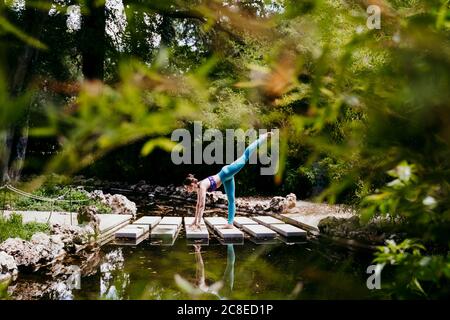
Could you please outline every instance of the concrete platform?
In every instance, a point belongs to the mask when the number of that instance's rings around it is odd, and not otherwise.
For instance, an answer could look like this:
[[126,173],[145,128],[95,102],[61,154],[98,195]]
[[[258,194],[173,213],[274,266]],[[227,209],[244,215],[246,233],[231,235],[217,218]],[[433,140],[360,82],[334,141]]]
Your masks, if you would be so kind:
[[263,225],[268,227],[273,224],[283,224],[285,223],[281,220],[274,218],[270,216],[254,216],[256,217],[252,217],[252,219]]
[[207,217],[203,220],[205,220],[206,224],[212,228],[213,228],[216,226],[225,225],[228,223],[226,219],[222,217]]
[[137,239],[121,238],[113,239],[110,243],[110,244],[124,246],[135,246],[139,244],[145,240],[148,239],[149,235],[147,234]]
[[193,245],[208,246],[209,244],[209,238],[205,238],[207,239],[186,239],[186,241],[187,245]]
[[255,225],[259,224],[255,221],[247,217],[235,217],[234,220],[234,225],[240,228],[241,228],[245,225]]
[[144,224],[133,224],[135,223],[128,225],[123,228],[139,228],[145,231],[144,232],[144,233],[148,233],[150,230],[150,225]]
[[259,238],[249,237],[249,240],[253,243],[259,245],[274,245],[279,244],[282,242],[277,238],[273,238],[269,239],[265,238]]
[[217,237],[218,242],[222,245],[231,245],[229,244],[236,245],[244,245],[244,237],[242,238],[228,238],[224,239],[224,238]]
[[297,227],[293,226],[289,224],[271,224],[269,227],[273,230],[285,237],[287,238],[292,237],[306,237],[307,233],[306,231]]
[[148,225],[151,227],[149,228],[154,228],[161,220],[162,218],[158,216],[143,216],[134,222],[133,224],[138,225],[138,224],[143,225]]
[[151,238],[160,239],[167,239],[167,238],[171,239],[175,238],[180,228],[176,225],[162,225],[160,224],[151,230]]
[[[184,217],[184,222],[185,226],[187,226],[193,223],[194,219],[194,217]],[[203,226],[205,226],[205,222],[203,218],[200,221],[200,225]]]
[[257,224],[249,224],[247,225],[243,225],[243,230],[251,235],[252,237],[257,238],[275,238],[277,233],[274,231],[265,226]]
[[[5,210],[4,213],[5,217],[9,216],[13,213],[17,213],[21,215],[24,223],[33,222],[56,224],[65,225],[78,225],[77,218],[77,213],[73,212],[65,212],[33,211],[9,211]],[[97,214],[100,221],[100,233],[103,234],[131,220],[132,215],[113,214]]]
[[7,219],[11,214],[16,213],[21,215],[23,223],[36,222],[41,223],[45,223],[49,222],[50,224],[71,225],[78,225],[77,218],[77,212],[62,212],[56,211],[52,212],[48,211],[32,211],[10,210],[4,210],[3,214]]
[[98,214],[97,216],[99,217],[100,221],[100,231],[102,234],[107,232],[111,229],[112,229],[116,226],[121,224],[125,222],[129,222],[131,220],[132,216],[132,215],[111,214]]
[[141,228],[137,228],[125,227],[115,232],[115,238],[120,238],[137,239],[144,235],[144,230]]
[[182,223],[182,218],[180,217],[165,216],[167,217],[163,217],[159,223],[159,225],[175,225],[178,227],[180,227]]
[[317,232],[319,231],[318,226],[318,222],[319,224],[320,220],[326,217],[326,215],[312,215],[290,214],[281,214],[282,219],[288,223],[298,226],[301,228],[308,230]]
[[198,228],[191,228],[188,224],[185,228],[186,232],[186,238],[189,239],[208,239],[209,237],[209,233],[207,227],[203,225]]
[[244,236],[243,232],[238,229],[235,227],[234,227],[230,229],[223,228],[223,225],[217,225],[213,227],[215,228],[214,229],[221,238],[226,239],[242,239],[245,237]]

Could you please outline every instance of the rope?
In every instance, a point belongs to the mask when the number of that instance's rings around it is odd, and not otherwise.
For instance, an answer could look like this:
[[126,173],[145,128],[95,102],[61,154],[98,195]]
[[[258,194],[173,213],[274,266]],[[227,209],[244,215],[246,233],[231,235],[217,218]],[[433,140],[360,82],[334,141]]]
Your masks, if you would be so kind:
[[52,203],[57,202],[67,202],[71,203],[76,202],[84,202],[91,201],[88,199],[75,200],[69,199],[71,200],[63,199],[60,198],[65,196],[63,195],[57,198],[50,198],[38,196],[24,191],[16,188],[11,185],[8,184],[1,187],[0,186],[0,190],[4,188],[5,188],[22,196],[41,201],[52,202]]

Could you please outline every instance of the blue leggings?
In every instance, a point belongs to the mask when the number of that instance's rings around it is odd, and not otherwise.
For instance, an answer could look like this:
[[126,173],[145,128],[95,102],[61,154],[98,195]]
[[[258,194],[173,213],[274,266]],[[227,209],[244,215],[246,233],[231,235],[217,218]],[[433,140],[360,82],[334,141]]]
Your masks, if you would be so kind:
[[234,175],[238,173],[242,169],[249,159],[252,154],[257,148],[268,136],[263,136],[265,137],[261,137],[250,144],[245,150],[242,156],[229,165],[224,166],[218,174],[223,185],[227,196],[228,202],[228,223],[231,224],[233,223],[236,209],[235,200],[235,186]]

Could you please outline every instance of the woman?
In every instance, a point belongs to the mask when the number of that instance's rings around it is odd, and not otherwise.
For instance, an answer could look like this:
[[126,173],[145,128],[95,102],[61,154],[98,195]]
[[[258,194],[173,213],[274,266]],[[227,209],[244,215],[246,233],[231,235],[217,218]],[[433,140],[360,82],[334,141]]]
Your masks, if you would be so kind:
[[232,163],[223,167],[219,173],[202,180],[200,182],[190,173],[183,183],[189,192],[197,191],[197,200],[195,217],[191,227],[200,228],[200,224],[205,206],[206,191],[212,192],[223,184],[228,200],[228,224],[223,227],[226,228],[232,228],[236,208],[235,205],[235,187],[234,176],[242,169],[249,159],[252,154],[263,141],[273,134],[270,132],[260,136],[260,137],[249,145],[241,157],[240,157]]

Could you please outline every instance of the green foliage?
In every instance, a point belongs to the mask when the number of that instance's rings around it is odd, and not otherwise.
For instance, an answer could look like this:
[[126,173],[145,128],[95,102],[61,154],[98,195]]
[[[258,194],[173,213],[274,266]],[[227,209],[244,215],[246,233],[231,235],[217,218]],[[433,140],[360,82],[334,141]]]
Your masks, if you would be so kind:
[[33,234],[40,232],[49,233],[50,229],[49,225],[35,222],[23,223],[22,218],[20,214],[13,213],[9,218],[0,217],[0,243],[9,238],[13,238],[17,237],[26,240],[30,240]]
[[388,241],[386,245],[378,248],[374,262],[381,264],[386,269],[390,266],[396,266],[395,280],[383,283],[384,289],[391,292],[392,296],[398,298],[410,298],[416,296],[424,296],[428,298],[443,298],[448,296],[449,292],[448,284],[450,279],[450,255],[422,255],[426,248],[418,242],[408,239],[398,244],[393,241]]
[[65,185],[69,182],[66,177],[55,175],[51,175],[44,184],[32,192],[33,195],[49,199],[60,199],[65,201],[46,201],[35,199],[8,191],[0,197],[0,207],[10,206],[14,210],[54,211],[77,212],[81,206],[90,205],[95,205],[97,208],[99,213],[111,213],[111,208],[105,205],[98,200],[94,200],[88,197],[87,192],[83,189],[78,189],[69,185]]

